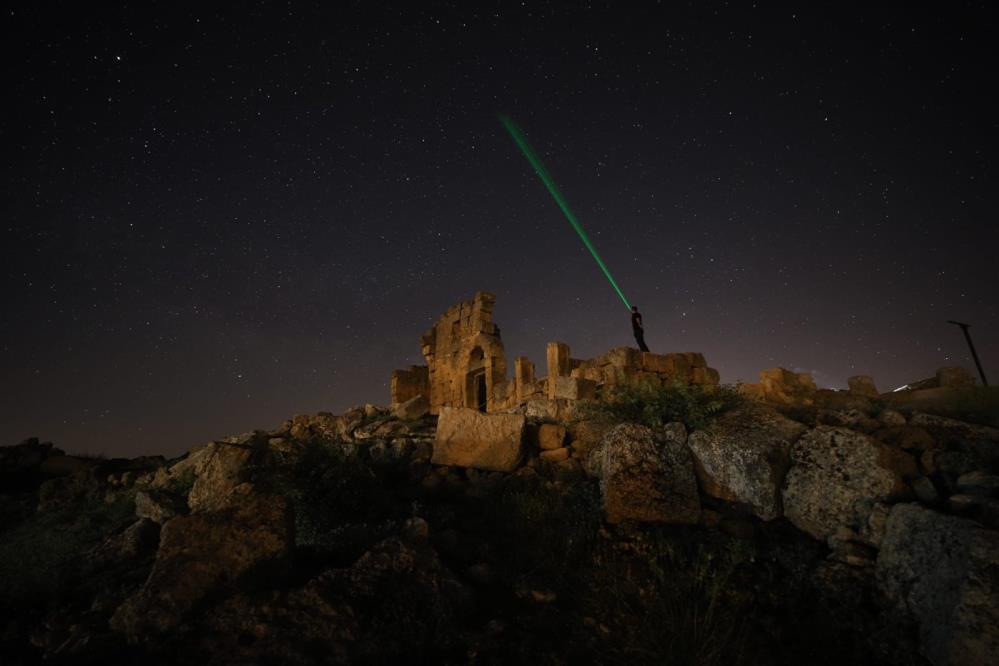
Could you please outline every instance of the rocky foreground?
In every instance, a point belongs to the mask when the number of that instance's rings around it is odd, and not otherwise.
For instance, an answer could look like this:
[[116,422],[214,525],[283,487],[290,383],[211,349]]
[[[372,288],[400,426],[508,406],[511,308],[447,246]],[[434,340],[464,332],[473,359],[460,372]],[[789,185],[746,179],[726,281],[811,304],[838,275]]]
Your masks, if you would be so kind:
[[194,448],[177,460],[76,458],[35,440],[0,449],[0,650],[3,664],[51,663],[246,664],[407,663],[987,664],[999,653],[999,429],[921,413],[905,414],[868,403],[838,409],[743,406],[692,432],[680,421],[654,428],[633,423],[525,418],[513,450],[489,450],[489,461],[463,461],[462,419],[478,419],[466,409],[435,416],[366,406],[338,415],[297,416],[274,431],[248,433]]

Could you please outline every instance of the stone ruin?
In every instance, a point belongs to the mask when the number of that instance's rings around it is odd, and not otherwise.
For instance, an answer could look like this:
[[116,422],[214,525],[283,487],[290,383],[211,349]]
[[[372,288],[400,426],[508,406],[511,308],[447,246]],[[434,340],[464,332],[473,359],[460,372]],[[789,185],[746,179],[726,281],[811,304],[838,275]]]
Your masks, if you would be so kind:
[[895,407],[921,409],[946,407],[960,393],[976,386],[975,380],[966,369],[959,367],[945,367],[938,369],[933,377],[910,383],[885,393],[879,391],[873,379],[866,375],[849,376],[847,391],[818,388],[809,373],[795,372],[779,367],[760,371],[759,383],[740,384],[739,389],[742,394],[753,400],[774,404],[853,408],[864,406],[868,400],[880,400]]
[[469,408],[488,413],[517,412],[540,416],[561,416],[578,400],[599,398],[612,386],[639,381],[657,383],[677,381],[693,384],[716,385],[720,382],[718,372],[708,366],[701,352],[656,354],[627,347],[618,347],[592,359],[571,358],[569,344],[557,341],[547,343],[546,376],[536,376],[536,365],[525,356],[514,358],[512,377],[507,377],[507,364],[499,327],[491,320],[496,296],[487,292],[477,292],[473,298],[450,307],[421,338],[421,350],[428,364],[394,371],[391,378],[391,401],[393,408],[424,400],[430,413],[437,414],[445,407]]

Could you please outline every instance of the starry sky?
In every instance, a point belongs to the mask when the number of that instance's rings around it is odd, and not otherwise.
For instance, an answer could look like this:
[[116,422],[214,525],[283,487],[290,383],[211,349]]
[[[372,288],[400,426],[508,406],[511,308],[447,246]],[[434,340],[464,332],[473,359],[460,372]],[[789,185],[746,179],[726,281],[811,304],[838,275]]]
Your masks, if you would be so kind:
[[37,435],[73,452],[173,455],[210,439],[277,424],[292,414],[387,402],[391,369],[421,362],[418,337],[451,304],[482,290],[494,291],[508,359],[526,353],[542,368],[546,341],[567,341],[577,358],[632,344],[629,314],[496,118],[507,113],[524,129],[627,296],[643,313],[652,351],[702,351],[726,382],[755,381],[759,370],[777,365],[813,373],[819,386],[844,387],[852,374],[870,374],[884,391],[948,365],[974,367],[954,318],[968,322],[987,372],[999,382],[999,300],[996,296],[996,211],[995,11],[986,3],[947,3],[934,8],[779,7],[768,3],[454,3],[243,3],[219,10],[214,3],[52,3],[4,9],[3,207],[0,240],[3,312],[0,328],[0,445]]

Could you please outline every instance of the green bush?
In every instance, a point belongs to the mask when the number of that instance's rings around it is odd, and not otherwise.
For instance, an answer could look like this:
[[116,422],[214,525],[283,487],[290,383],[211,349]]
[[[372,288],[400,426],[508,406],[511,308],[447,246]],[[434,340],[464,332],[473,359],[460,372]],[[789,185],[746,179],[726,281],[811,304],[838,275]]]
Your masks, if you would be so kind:
[[394,501],[390,485],[370,466],[355,454],[349,454],[335,442],[311,444],[284,481],[282,491],[290,500],[295,518],[296,544],[350,561],[377,540],[389,534],[394,523],[403,517]]
[[680,382],[674,382],[662,386],[646,382],[617,385],[610,396],[603,400],[589,403],[583,408],[590,417],[608,421],[636,423],[652,427],[657,427],[679,420],[691,431],[706,427],[716,416],[742,405],[745,400],[735,387],[691,385]]

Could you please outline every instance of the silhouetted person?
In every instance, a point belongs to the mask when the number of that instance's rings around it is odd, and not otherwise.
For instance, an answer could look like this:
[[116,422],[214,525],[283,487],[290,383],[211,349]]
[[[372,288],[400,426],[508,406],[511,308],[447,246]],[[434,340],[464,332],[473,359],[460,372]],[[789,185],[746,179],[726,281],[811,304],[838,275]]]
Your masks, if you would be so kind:
[[631,318],[634,336],[638,344],[641,351],[648,352],[649,350],[644,340],[644,330],[642,322],[642,316],[639,312],[637,306],[632,305],[631,309],[632,311]]

